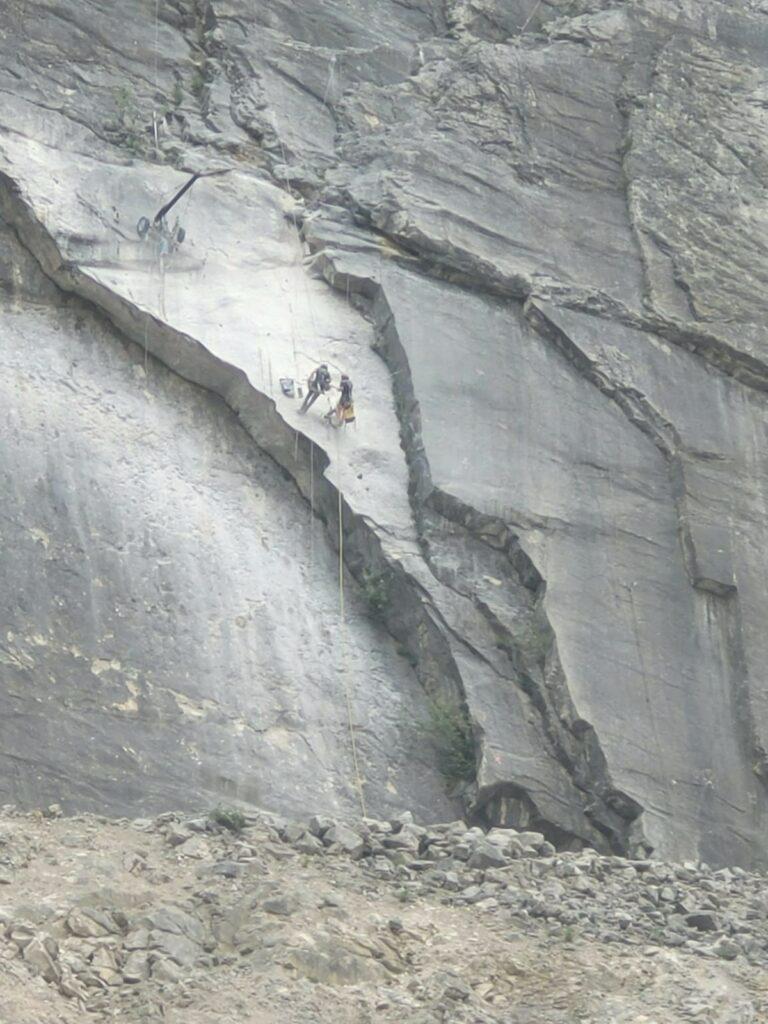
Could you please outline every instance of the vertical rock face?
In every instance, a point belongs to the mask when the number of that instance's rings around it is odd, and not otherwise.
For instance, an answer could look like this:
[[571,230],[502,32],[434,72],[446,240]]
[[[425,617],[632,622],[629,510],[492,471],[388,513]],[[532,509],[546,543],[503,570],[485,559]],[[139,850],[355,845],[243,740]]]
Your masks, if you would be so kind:
[[[213,2],[114,5],[10,0],[0,28],[0,180],[4,221],[2,374],[9,442],[2,451],[5,594],[1,699],[16,717],[0,788],[25,803],[64,795],[75,806],[154,807],[230,795],[280,808],[355,806],[344,680],[353,684],[351,713],[371,809],[411,803],[425,815],[444,815],[446,798],[429,750],[409,739],[403,720],[428,718],[430,700],[451,700],[466,708],[477,748],[476,781],[464,794],[479,821],[541,826],[554,841],[750,865],[766,864],[766,751],[766,280],[764,260],[768,9],[762,0],[541,0]],[[334,435],[314,412],[302,419],[277,379],[304,377],[319,360],[353,374],[359,428]],[[181,246],[135,232],[194,171],[227,167],[227,176],[199,181],[174,211],[187,234]],[[365,617],[355,581],[386,590],[377,625]],[[338,537],[350,593],[345,628],[338,615]]]
[[4,574],[1,702],[4,725],[0,797],[31,804],[58,794],[67,806],[140,812],[180,802],[193,807],[227,797],[282,809],[323,805],[348,811],[356,806],[356,771],[350,753],[344,676],[351,690],[352,712],[365,734],[360,753],[369,803],[393,810],[414,799],[424,815],[451,809],[437,772],[418,764],[405,723],[424,718],[424,697],[410,667],[369,614],[352,577],[346,577],[347,624],[340,626],[337,558],[295,487],[253,443],[223,402],[180,380],[88,310],[44,286],[32,295],[38,276],[5,233],[3,258],[29,286],[3,302],[2,384],[5,430],[0,466]]

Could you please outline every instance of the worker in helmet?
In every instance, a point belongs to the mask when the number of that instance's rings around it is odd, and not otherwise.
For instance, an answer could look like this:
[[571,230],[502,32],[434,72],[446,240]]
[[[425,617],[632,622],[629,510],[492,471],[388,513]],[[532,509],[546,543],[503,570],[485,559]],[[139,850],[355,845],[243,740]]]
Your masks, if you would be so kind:
[[328,415],[329,422],[334,426],[339,427],[355,421],[355,415],[354,406],[352,398],[353,384],[348,374],[342,373],[339,390],[340,396],[336,406]]
[[299,411],[302,414],[306,413],[320,395],[325,393],[330,390],[331,384],[331,376],[327,364],[320,364],[310,375],[307,382],[307,394]]

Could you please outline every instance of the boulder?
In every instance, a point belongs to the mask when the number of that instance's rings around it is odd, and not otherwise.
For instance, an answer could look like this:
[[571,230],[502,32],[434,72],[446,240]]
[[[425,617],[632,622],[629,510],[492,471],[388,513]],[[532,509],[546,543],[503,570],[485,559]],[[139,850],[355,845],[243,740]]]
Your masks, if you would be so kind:
[[720,922],[718,917],[715,913],[710,911],[702,910],[686,914],[684,919],[686,925],[690,928],[706,932],[717,932],[720,928]]
[[48,982],[58,982],[61,976],[61,968],[56,962],[57,951],[55,943],[43,938],[35,937],[25,945],[22,955],[24,960],[33,972],[41,976]]
[[128,954],[122,968],[122,976],[124,981],[129,984],[137,984],[149,978],[150,970],[149,960],[147,952],[141,949],[136,949]]
[[309,830],[312,835],[317,837],[322,838],[328,830],[334,827],[336,823],[332,818],[322,815],[314,815],[309,820]]
[[336,824],[323,834],[323,841],[326,846],[344,853],[355,860],[362,856],[365,844],[361,836],[344,824]]
[[467,862],[468,867],[474,869],[479,869],[503,867],[508,863],[508,859],[498,846],[491,842],[483,841],[476,845]]

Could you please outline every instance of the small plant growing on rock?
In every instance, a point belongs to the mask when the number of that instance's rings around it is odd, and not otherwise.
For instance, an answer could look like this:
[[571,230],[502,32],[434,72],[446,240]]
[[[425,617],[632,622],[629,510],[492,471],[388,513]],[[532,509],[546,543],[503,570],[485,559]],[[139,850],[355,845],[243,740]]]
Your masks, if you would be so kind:
[[547,626],[531,619],[516,631],[514,638],[515,644],[530,662],[543,662],[553,645],[553,636],[551,631]]
[[397,653],[409,663],[412,668],[417,668],[418,664],[418,659],[405,645],[397,644],[396,649]]
[[374,613],[379,616],[384,614],[391,602],[390,583],[389,573],[366,569],[362,572],[362,586],[367,602]]
[[206,84],[204,76],[200,68],[196,68],[192,76],[190,88],[192,93],[199,99],[201,97]]
[[117,109],[117,117],[118,125],[122,138],[122,143],[133,153],[138,155],[142,153],[144,146],[142,135],[142,127],[139,109],[133,92],[128,86],[120,86],[115,91],[115,101]]
[[429,712],[429,720],[425,727],[426,732],[436,750],[439,766],[446,779],[452,784],[473,779],[476,771],[475,747],[471,726],[465,711],[458,702],[442,698],[435,698],[430,701]]
[[243,813],[237,809],[220,806],[212,811],[209,816],[210,820],[222,827],[233,833],[238,834],[245,828],[246,823],[246,819]]

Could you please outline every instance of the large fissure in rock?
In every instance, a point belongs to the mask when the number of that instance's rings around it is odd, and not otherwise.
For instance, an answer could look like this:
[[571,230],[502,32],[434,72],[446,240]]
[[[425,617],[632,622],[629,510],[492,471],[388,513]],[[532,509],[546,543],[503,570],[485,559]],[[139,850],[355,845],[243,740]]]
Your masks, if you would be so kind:
[[630,422],[661,452],[667,462],[678,521],[678,534],[682,559],[691,586],[703,595],[707,618],[712,621],[721,638],[723,671],[730,684],[734,709],[734,720],[741,734],[740,741],[754,767],[755,775],[766,781],[766,749],[755,717],[754,700],[748,687],[739,595],[734,582],[709,575],[701,560],[692,530],[685,462],[686,447],[675,426],[660,413],[642,392],[613,378],[604,365],[598,366],[546,312],[542,305],[531,298],[526,304],[526,318],[533,328],[551,343],[576,370],[610,400],[616,403]]
[[[396,320],[386,300],[386,289],[362,278],[352,281],[348,275],[325,274],[346,293],[351,287],[367,306],[377,331],[377,348],[390,370],[402,441],[410,472],[410,493],[425,561],[439,583],[452,588],[482,614],[499,655],[492,664],[501,684],[519,688],[542,722],[542,737],[549,749],[548,755],[562,765],[583,797],[583,814],[595,829],[592,841],[606,840],[612,850],[622,853],[643,848],[642,834],[638,827],[642,807],[613,785],[595,730],[576,712],[557,653],[557,643],[544,608],[546,584],[509,524],[473,509],[432,484],[428,454],[423,443],[419,404],[414,391],[407,355],[399,341]],[[556,821],[546,821],[523,786],[511,782],[480,784],[474,802],[473,814],[495,824],[517,825],[534,822],[561,844],[575,838]],[[479,594],[477,556],[461,562],[468,542],[495,561],[503,581],[486,573],[482,578],[492,581],[490,589],[506,584],[505,598],[516,592],[499,613]]]
[[[345,212],[373,244],[378,239],[387,247],[389,259],[406,267],[417,267],[419,274],[490,298],[514,303],[551,304],[605,321],[659,337],[683,349],[726,376],[760,392],[768,391],[768,367],[762,359],[739,350],[701,323],[687,322],[654,313],[632,309],[605,292],[532,276],[524,271],[511,275],[503,273],[497,266],[480,260],[474,253],[449,251],[427,236],[418,238],[393,230],[373,219],[370,212],[348,195],[341,195]],[[331,282],[334,277],[341,281],[346,275],[325,266],[324,250],[326,243],[322,223],[317,227],[309,217],[307,234],[310,246],[318,255],[321,270]],[[355,286],[364,294],[372,290],[358,279]],[[322,215],[323,203],[317,211]]]

